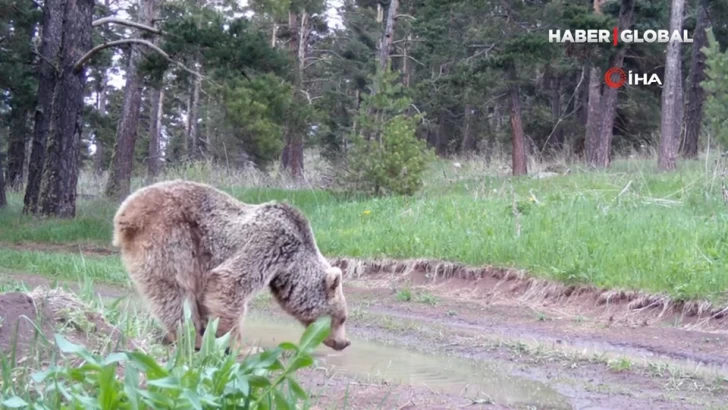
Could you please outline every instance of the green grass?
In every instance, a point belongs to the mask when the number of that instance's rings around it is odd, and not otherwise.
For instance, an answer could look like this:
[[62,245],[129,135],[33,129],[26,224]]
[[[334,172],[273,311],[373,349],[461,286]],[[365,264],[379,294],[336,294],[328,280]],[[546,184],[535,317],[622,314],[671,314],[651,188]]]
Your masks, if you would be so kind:
[[[653,161],[617,161],[609,172],[584,172],[572,167],[572,175],[547,179],[507,178],[494,175],[475,162],[464,162],[461,169],[443,161],[434,165],[421,193],[413,197],[391,197],[375,199],[349,198],[323,191],[309,190],[286,191],[278,189],[221,187],[243,201],[254,203],[284,199],[301,208],[311,220],[320,248],[328,256],[413,258],[418,257],[435,258],[475,265],[492,264],[526,269],[536,275],[562,281],[667,293],[679,299],[704,298],[724,302],[728,293],[728,209],[721,196],[719,179],[713,178],[713,169],[705,172],[703,163],[682,164],[679,171],[667,174],[655,173]],[[67,221],[34,219],[21,214],[21,196],[11,195],[11,205],[0,213],[0,242],[91,243],[110,246],[111,222],[116,206],[102,201],[80,201],[77,219]],[[4,251],[0,256],[0,267],[34,271],[25,267],[17,255]],[[110,262],[98,262],[106,267],[96,271],[101,277],[119,277]],[[64,268],[82,269],[81,265],[65,260]],[[38,269],[33,260],[43,259],[39,254],[29,258],[29,267]],[[514,197],[517,202],[518,216],[513,211]],[[9,263],[6,254],[14,257]]]
[[12,271],[30,273],[60,280],[81,280],[90,279],[94,281],[128,285],[129,281],[128,276],[117,256],[99,257],[91,257],[87,258],[79,254],[63,253],[48,253],[32,251],[21,251],[0,249],[0,268]]

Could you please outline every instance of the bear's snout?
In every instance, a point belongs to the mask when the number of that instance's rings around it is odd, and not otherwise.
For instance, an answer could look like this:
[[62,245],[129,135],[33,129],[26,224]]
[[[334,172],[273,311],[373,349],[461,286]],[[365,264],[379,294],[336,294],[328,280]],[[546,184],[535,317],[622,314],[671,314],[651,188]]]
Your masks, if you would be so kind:
[[351,342],[348,340],[327,340],[323,342],[327,346],[337,351],[341,351],[350,346]]

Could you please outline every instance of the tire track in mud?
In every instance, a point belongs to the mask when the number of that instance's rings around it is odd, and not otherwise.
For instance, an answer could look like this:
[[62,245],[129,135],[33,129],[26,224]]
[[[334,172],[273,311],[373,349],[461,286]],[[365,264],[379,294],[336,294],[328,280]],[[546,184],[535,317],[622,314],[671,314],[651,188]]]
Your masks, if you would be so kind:
[[[671,379],[632,371],[611,371],[607,364],[555,353],[524,350],[518,343],[531,338],[542,341],[548,338],[565,345],[581,340],[577,337],[567,342],[550,332],[546,323],[539,322],[520,308],[511,306],[480,309],[472,303],[442,298],[435,306],[413,302],[398,302],[390,287],[370,287],[357,281],[350,281],[345,290],[350,306],[349,332],[356,338],[394,345],[445,358],[453,357],[502,367],[504,376],[526,378],[546,384],[568,399],[571,408],[630,408],[689,409],[721,404],[728,395],[728,378],[723,385],[711,385],[691,376],[684,380],[701,387],[695,389],[665,388]],[[315,370],[307,370],[303,374],[306,384],[321,391],[319,400],[329,404],[355,400],[359,408],[391,408],[518,408],[486,400],[480,402],[422,387],[368,382],[340,374],[329,376]],[[263,296],[251,305],[251,311],[271,317],[286,317],[271,298]],[[103,298],[116,298],[129,295],[131,290],[100,284],[94,290]],[[40,276],[14,274],[7,276],[5,280],[22,281],[30,287],[50,284],[49,280]],[[69,288],[78,291],[80,286],[68,283]],[[499,334],[509,334],[512,339],[499,338]],[[634,348],[633,342],[622,342]]]
[[[525,304],[515,298],[472,297],[472,281],[447,280],[434,284],[421,278],[406,285],[414,291],[428,292],[438,300],[433,304],[397,301],[396,290],[404,285],[401,277],[374,274],[346,280],[345,287],[351,319],[347,322],[352,336],[392,344],[434,355],[459,357],[479,362],[493,362],[508,366],[511,375],[530,378],[553,387],[570,400],[572,408],[654,408],[677,409],[725,405],[728,389],[728,332],[720,328],[716,331],[692,330],[667,326],[665,321],[649,323],[640,319],[631,321],[614,321],[602,312],[566,310],[557,303]],[[345,398],[347,386],[358,386],[363,393],[357,396],[364,408],[377,408],[378,399],[384,392],[393,397],[392,408],[453,408],[475,404],[463,398],[416,387],[391,385],[387,388],[338,375],[332,378],[316,376],[310,373],[310,382],[328,389],[323,402]],[[109,256],[117,253],[108,249],[67,245],[30,247],[26,244],[13,246],[19,250],[83,253],[87,255]],[[132,290],[97,283],[95,290],[101,297],[116,298],[128,294]],[[284,316],[271,299],[255,302],[252,308],[272,316]],[[42,276],[15,274],[8,279],[23,281],[32,287],[52,282]],[[611,354],[619,367],[619,357],[625,358],[623,365],[631,368],[614,370],[607,360],[594,361],[600,353]],[[692,369],[705,367],[722,375],[711,381],[692,373]],[[486,401],[476,404],[475,408],[510,408]],[[78,291],[81,287],[70,284],[71,289]],[[638,364],[647,369],[637,370]],[[667,365],[662,359],[672,360]]]

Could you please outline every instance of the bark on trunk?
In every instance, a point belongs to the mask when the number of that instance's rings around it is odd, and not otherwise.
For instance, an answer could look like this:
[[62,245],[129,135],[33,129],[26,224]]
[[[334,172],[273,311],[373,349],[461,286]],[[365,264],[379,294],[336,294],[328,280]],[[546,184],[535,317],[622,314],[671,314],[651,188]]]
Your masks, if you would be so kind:
[[62,51],[59,76],[53,103],[54,108],[51,129],[44,166],[40,197],[38,206],[41,214],[69,218],[74,217],[76,208],[76,192],[80,157],[85,78],[85,70],[74,72],[74,63],[92,47],[92,24],[94,0],[67,0],[65,6],[62,33],[63,31]]
[[277,43],[277,39],[278,29],[279,27],[277,23],[275,22],[273,22],[273,26],[272,31],[271,40],[270,42],[271,48],[275,48]]
[[387,16],[385,29],[380,43],[378,61],[379,59],[379,64],[382,71],[386,70],[388,66],[396,23],[396,19],[399,6],[399,0],[390,0]]
[[[24,180],[24,168],[26,160],[26,146],[31,134],[28,125],[28,118],[33,106],[36,102],[32,92],[28,92],[21,84],[11,101],[10,106],[11,110],[9,120],[11,129],[8,142],[7,165],[7,177],[6,186],[15,191],[21,190]],[[35,29],[35,24],[29,21],[16,21],[14,25],[15,31],[13,36],[17,37],[28,44],[32,43]],[[20,58],[29,58],[24,54]]]
[[191,160],[198,160],[201,156],[201,145],[199,139],[198,121],[199,111],[199,98],[201,83],[200,78],[194,80],[189,100],[188,123],[187,128],[188,132],[187,136],[188,146],[188,155]]
[[[0,208],[4,208],[7,204],[5,177],[4,179],[3,155],[0,150]],[[0,144],[2,141],[0,138]]]
[[[667,49],[664,84],[662,94],[661,133],[658,157],[658,166],[660,170],[667,171],[675,169],[679,140],[679,133],[674,116],[678,113],[676,105],[682,103],[679,99],[680,66],[681,62],[680,55],[680,42],[668,42]],[[684,0],[673,0],[671,9],[670,32],[681,30],[684,16]]]
[[450,138],[447,125],[448,114],[445,109],[441,109],[439,115],[438,123],[437,142],[436,150],[437,154],[442,157],[446,156],[448,149]]
[[[289,40],[289,50],[294,61],[294,78],[293,101],[298,101],[303,104],[301,93],[303,82],[303,70],[306,52],[306,41],[308,30],[308,15],[305,11],[301,11],[299,23],[299,16],[293,11],[289,11],[289,29],[290,33]],[[297,180],[303,176],[303,124],[298,124],[294,121],[289,120],[287,125],[286,136],[286,145],[282,153],[281,162],[283,167],[288,169],[292,177]]]
[[461,154],[465,154],[476,151],[476,146],[473,127],[474,127],[474,117],[473,112],[474,108],[472,104],[466,103],[464,111],[464,121],[463,140],[461,148]]
[[492,132],[487,133],[487,139],[485,143],[485,161],[488,166],[491,164],[492,157],[494,153],[498,136],[500,136],[502,131],[501,111],[500,102],[496,101],[493,107],[493,111],[489,119],[489,128]]
[[509,79],[511,80],[510,91],[510,116],[512,140],[512,173],[514,176],[527,174],[527,164],[521,113],[520,93],[517,81],[517,76],[515,64],[511,63],[509,69]]
[[588,104],[586,130],[585,145],[585,151],[587,163],[593,166],[604,162],[603,158],[607,157],[608,153],[598,152],[602,145],[599,144],[601,120],[601,90],[600,71],[595,67],[589,68],[588,89]]
[[[409,48],[412,38],[411,34],[408,34],[407,39],[403,47],[402,69],[403,79],[403,83],[405,87],[409,88],[411,79],[412,71],[412,65],[409,60]],[[409,112],[410,108],[408,106],[407,111]]]
[[[618,96],[618,89],[604,86],[601,98],[600,118],[594,120],[599,122],[598,129],[599,136],[591,144],[592,148],[597,147],[592,153],[587,152],[587,157],[591,166],[602,168],[609,168],[611,157],[611,147],[613,135],[613,126],[616,113]],[[619,17],[619,26],[621,32],[631,26],[634,7],[634,0],[622,0]],[[625,54],[627,48],[623,47],[618,50],[610,61],[610,67],[615,67],[622,68]],[[597,77],[600,82],[601,78]]]
[[65,3],[61,0],[45,0],[43,10],[39,67],[38,97],[34,115],[34,123],[31,154],[28,169],[28,179],[25,192],[23,213],[37,213],[37,208],[46,154],[46,146],[53,109],[54,94],[56,89],[57,69],[59,62],[59,54],[63,38],[63,22]]
[[563,145],[563,129],[559,121],[561,117],[561,82],[559,76],[552,72],[550,80],[551,115],[552,116],[553,128],[549,143],[552,149],[558,151],[562,149]]
[[[142,96],[142,75],[138,67],[143,57],[141,46],[133,45],[130,52],[130,57],[127,69],[127,78],[121,119],[117,128],[116,141],[109,178],[106,188],[106,196],[119,202],[129,194],[134,161],[134,155]],[[139,16],[140,22],[151,26],[156,0],[142,0]]]
[[577,92],[578,106],[577,113],[577,117],[580,123],[586,128],[588,119],[589,100],[590,82],[590,69],[588,65],[585,65],[582,69],[583,80],[579,86],[579,90]]
[[[105,167],[105,162],[104,158],[105,154],[104,143],[100,138],[99,130],[96,130],[95,135],[95,141],[96,150],[94,154],[94,172],[98,175],[103,174]],[[104,77],[97,90],[97,99],[96,110],[100,117],[106,117],[106,104],[108,87],[107,84],[107,78]]]
[[151,106],[151,110],[149,138],[149,153],[147,165],[148,167],[148,176],[152,181],[158,176],[160,167],[161,157],[160,140],[161,124],[163,113],[164,90],[160,87],[151,88],[151,95],[150,100]]
[[700,83],[705,79],[705,56],[700,50],[707,45],[707,36],[705,31],[709,24],[707,12],[708,0],[700,0],[698,6],[696,28],[694,34],[694,40],[692,46],[691,61],[691,65],[689,77],[689,87],[687,91],[687,100],[684,143],[682,149],[682,154],[684,158],[697,158],[699,141],[703,116],[703,105],[705,98],[704,91]]
[[26,141],[29,134],[28,124],[28,115],[29,111],[27,107],[21,105],[13,108],[10,114],[9,122],[10,128],[7,155],[7,187],[14,191],[22,188],[24,177],[23,173],[25,158],[25,151]]

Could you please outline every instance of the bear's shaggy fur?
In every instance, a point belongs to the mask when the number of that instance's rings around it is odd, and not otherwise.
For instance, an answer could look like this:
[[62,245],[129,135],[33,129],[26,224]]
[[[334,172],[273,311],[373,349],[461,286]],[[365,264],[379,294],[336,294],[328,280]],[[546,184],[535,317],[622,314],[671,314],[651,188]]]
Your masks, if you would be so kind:
[[342,288],[342,273],[339,268],[332,267],[319,251],[308,221],[302,213],[286,203],[270,202],[256,205],[242,203],[226,193],[205,184],[177,180],[157,183],[137,190],[121,204],[114,218],[114,246],[120,247],[123,262],[138,292],[147,300],[153,314],[166,328],[168,341],[175,341],[177,328],[183,319],[183,304],[187,299],[192,312],[192,318],[198,332],[198,345],[208,319],[219,318],[218,337],[230,331],[239,347],[242,335],[242,322],[250,299],[267,286],[283,309],[306,326],[320,317],[328,315],[332,321],[331,333],[324,344],[335,350],[342,350],[350,344],[346,337],[344,323],[347,317],[347,307]]

